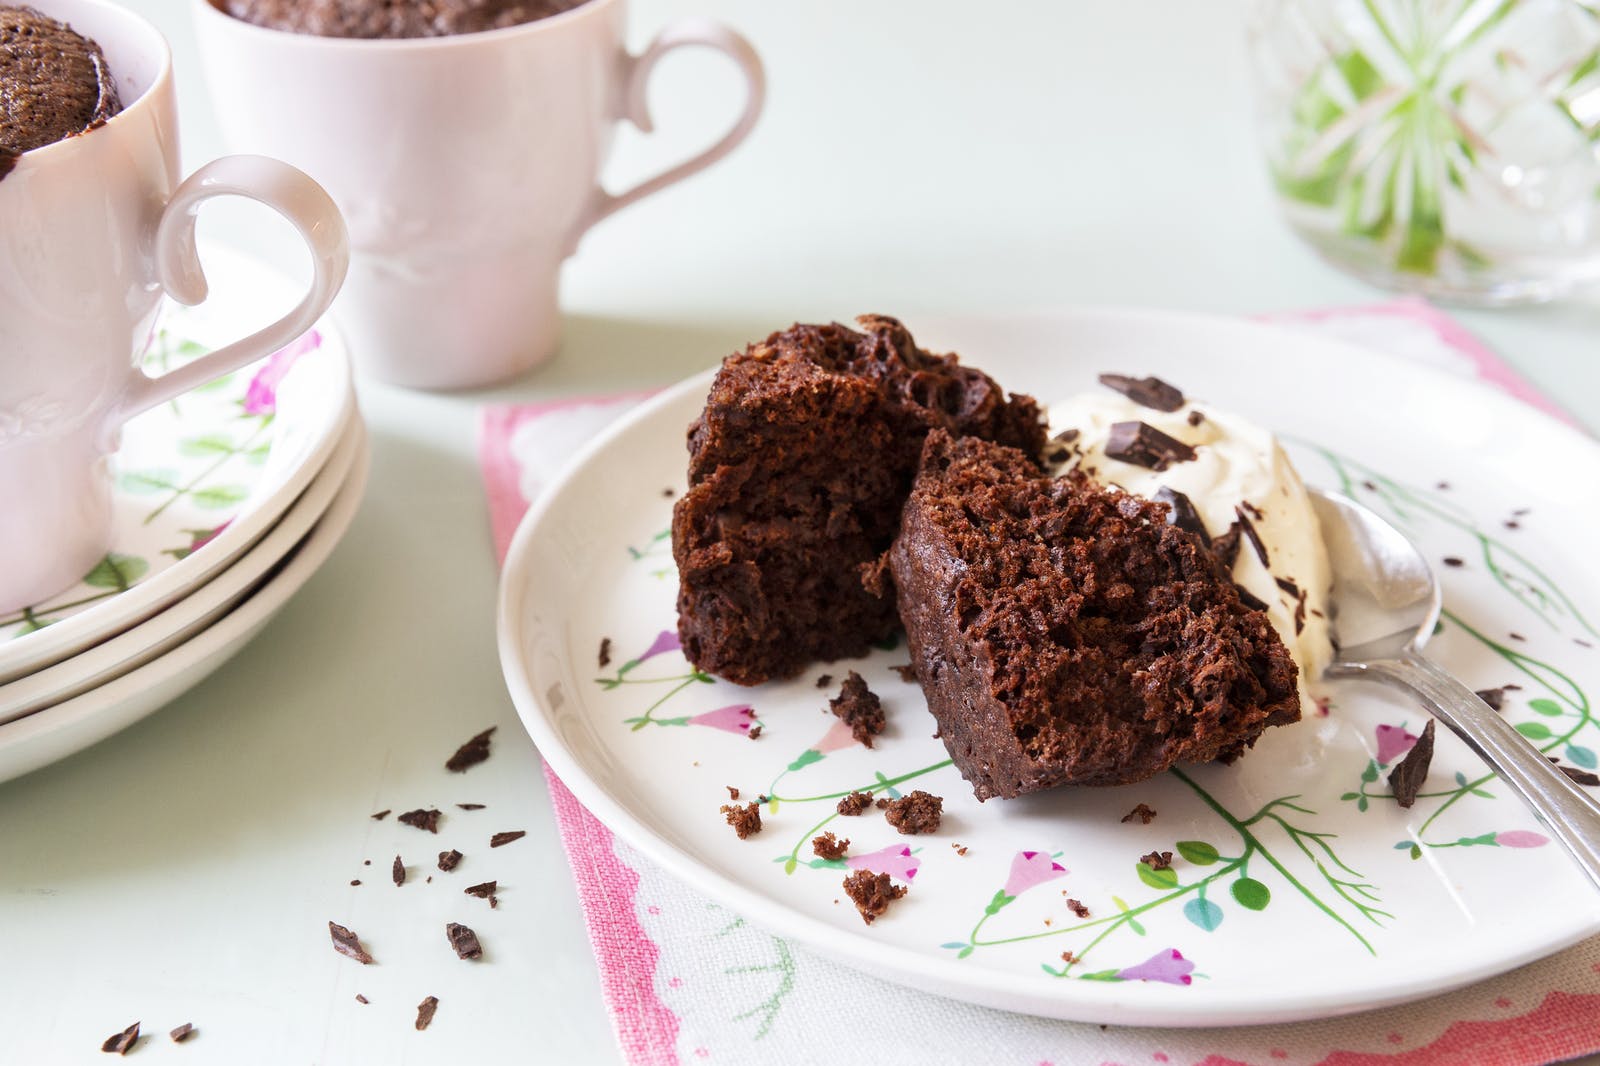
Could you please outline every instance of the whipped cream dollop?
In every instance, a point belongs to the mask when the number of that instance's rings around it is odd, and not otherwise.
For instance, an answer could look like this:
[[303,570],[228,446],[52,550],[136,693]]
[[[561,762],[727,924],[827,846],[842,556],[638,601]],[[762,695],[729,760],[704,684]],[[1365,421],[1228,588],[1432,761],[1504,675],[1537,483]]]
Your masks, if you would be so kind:
[[[1164,487],[1187,496],[1211,538],[1223,537],[1238,522],[1240,538],[1232,575],[1236,583],[1267,605],[1268,616],[1298,665],[1302,682],[1316,680],[1332,656],[1328,610],[1331,573],[1320,527],[1303,482],[1271,432],[1236,415],[1190,399],[1172,412],[1159,411],[1109,391],[1076,395],[1049,407],[1051,433],[1077,436],[1053,446],[1054,470],[1058,475],[1076,467],[1102,485],[1113,485],[1135,495],[1152,499]],[[1193,448],[1194,457],[1159,470],[1108,457],[1106,448],[1113,424],[1140,421]],[[1309,712],[1312,698],[1302,684],[1302,700]]]

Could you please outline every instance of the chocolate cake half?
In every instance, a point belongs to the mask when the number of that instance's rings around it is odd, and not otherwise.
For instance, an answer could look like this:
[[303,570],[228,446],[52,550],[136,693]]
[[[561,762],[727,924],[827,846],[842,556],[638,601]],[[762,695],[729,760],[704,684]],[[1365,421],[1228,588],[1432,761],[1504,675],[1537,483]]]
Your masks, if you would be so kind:
[[1097,486],[1076,472],[1059,479],[1041,475],[1028,454],[988,442],[931,433],[889,559],[916,670],[946,748],[978,798],[1011,797],[1061,785],[1113,785],[1142,780],[1182,762],[1232,761],[1269,726],[1297,721],[1300,711],[1294,662],[1264,612],[1243,606],[1235,585],[1197,535],[1167,522],[1167,505]]
[[1016,447],[1026,465],[1044,446],[1043,420],[1033,398],[1005,394],[991,378],[949,356],[919,350],[906,328],[890,317],[863,316],[860,332],[841,325],[797,325],[726,359],[710,390],[704,413],[689,429],[689,490],[673,508],[673,550],[679,573],[679,633],[686,656],[701,669],[746,686],[792,676],[814,661],[860,655],[898,629],[893,591],[877,580],[865,585],[894,538],[926,435],[934,428],[955,436],[974,435]]

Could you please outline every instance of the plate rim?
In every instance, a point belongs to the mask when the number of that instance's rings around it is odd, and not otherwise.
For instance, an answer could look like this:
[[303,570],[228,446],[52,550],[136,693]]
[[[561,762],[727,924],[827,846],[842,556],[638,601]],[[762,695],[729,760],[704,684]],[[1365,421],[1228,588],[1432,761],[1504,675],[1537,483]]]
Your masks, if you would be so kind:
[[[1600,907],[1588,914],[1588,925],[1540,940],[1447,976],[1418,975],[1358,993],[1299,992],[1267,1006],[1242,1007],[1210,1001],[1197,1004],[1132,998],[1117,984],[1074,983],[1072,996],[1046,995],[1053,986],[1033,976],[995,970],[959,969],[960,963],[890,943],[876,944],[762,894],[705,865],[646,824],[595,780],[553,727],[543,696],[536,692],[520,655],[527,629],[522,607],[531,594],[530,568],[537,531],[594,458],[635,427],[707,383],[717,373],[715,365],[671,385],[624,414],[575,453],[559,475],[547,484],[520,520],[505,558],[497,598],[497,643],[502,672],[519,717],[546,762],[577,799],[614,834],[679,880],[772,931],[855,968],[901,985],[981,1005],[1066,1020],[1114,1024],[1206,1028],[1301,1021],[1351,1014],[1444,994],[1548,956],[1600,930]],[[1491,406],[1509,407],[1542,429],[1564,436],[1571,445],[1600,462],[1600,443],[1574,426],[1483,381],[1399,357],[1345,338],[1301,332],[1267,321],[1204,312],[1126,307],[1084,307],[1026,314],[1033,318],[1063,323],[1108,322],[1124,324],[1278,334],[1287,344],[1351,350],[1476,394]],[[1018,316],[974,315],[931,316],[918,326],[926,336],[936,336],[943,324],[1015,321]]]

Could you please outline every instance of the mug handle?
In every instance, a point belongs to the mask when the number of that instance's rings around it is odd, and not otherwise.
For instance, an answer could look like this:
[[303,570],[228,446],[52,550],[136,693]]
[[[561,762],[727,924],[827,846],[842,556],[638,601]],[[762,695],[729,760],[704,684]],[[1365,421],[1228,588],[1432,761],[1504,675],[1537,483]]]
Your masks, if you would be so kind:
[[200,168],[177,188],[164,211],[156,231],[155,254],[158,282],[172,298],[190,307],[205,300],[209,290],[194,238],[199,205],[217,196],[238,195],[263,203],[285,217],[305,239],[312,256],[313,276],[309,292],[293,310],[269,326],[165,374],[152,377],[137,369],[120,402],[111,409],[109,428],[114,429],[130,418],[218,377],[237,370],[284,347],[310,329],[326,311],[342,285],[350,261],[346,224],[330,196],[305,173],[281,161],[259,156],[241,155],[219,158]]
[[755,126],[764,106],[766,87],[764,68],[753,46],[741,35],[720,23],[692,17],[667,26],[641,55],[626,57],[623,80],[623,116],[645,134],[654,131],[654,123],[649,112],[647,94],[649,79],[657,63],[669,52],[684,47],[708,47],[726,54],[738,65],[746,84],[746,104],[738,120],[722,138],[702,152],[616,195],[598,186],[571,239],[572,249],[589,228],[622,208],[702,170],[723,158],[742,142]]

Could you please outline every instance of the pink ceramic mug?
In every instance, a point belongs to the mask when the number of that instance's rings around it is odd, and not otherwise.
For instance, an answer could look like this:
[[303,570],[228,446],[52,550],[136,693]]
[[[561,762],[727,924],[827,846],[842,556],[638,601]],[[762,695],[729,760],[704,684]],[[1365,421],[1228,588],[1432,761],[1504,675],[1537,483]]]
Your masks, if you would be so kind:
[[[757,121],[765,95],[762,67],[751,45],[729,29],[701,19],[669,25],[638,57],[625,51],[627,0],[591,0],[554,17],[498,30],[435,38],[374,40],[319,37],[264,28],[233,18],[204,0],[191,0],[200,49],[223,133],[236,150],[260,151],[300,166],[328,188],[349,222],[354,253],[351,275],[336,309],[359,369],[385,381],[416,387],[461,388],[493,384],[529,370],[552,354],[559,337],[558,278],[560,267],[586,229],[620,208],[715,163],[743,140]],[[710,148],[621,194],[607,193],[597,178],[619,120],[652,129],[645,94],[652,70],[662,56],[685,46],[713,48],[734,59],[748,88],[743,113],[726,135]]]
[[[28,0],[28,4],[100,44],[125,108],[100,128],[24,153],[0,183],[0,613],[22,607],[69,586],[90,570],[109,547],[112,519],[109,459],[128,418],[266,355],[302,334],[324,313],[340,286],[349,261],[345,227],[330,197],[303,173],[275,160],[241,155],[215,160],[179,184],[177,115],[168,45],[154,27],[110,0]],[[208,289],[194,243],[195,219],[202,202],[221,195],[241,195],[274,207],[298,229],[311,248],[315,278],[300,305],[264,329],[160,377],[148,377],[139,369],[163,292],[188,305],[204,301]]]

